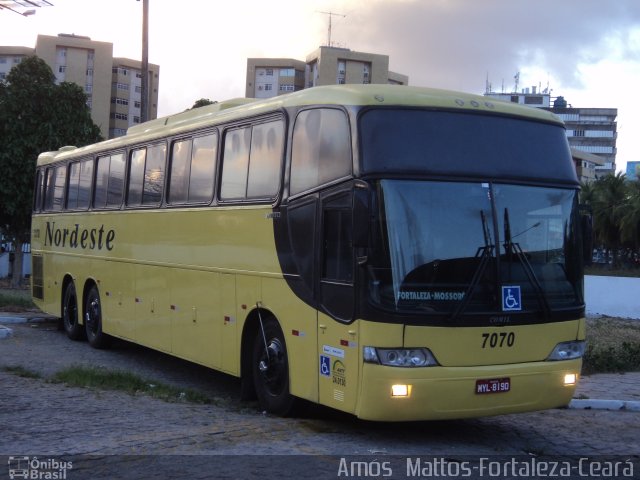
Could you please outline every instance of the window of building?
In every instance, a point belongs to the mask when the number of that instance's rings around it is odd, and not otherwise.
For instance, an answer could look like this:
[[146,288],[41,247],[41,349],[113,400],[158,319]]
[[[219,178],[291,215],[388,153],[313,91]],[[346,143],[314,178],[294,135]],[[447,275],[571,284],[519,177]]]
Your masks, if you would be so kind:
[[291,68],[281,68],[279,72],[281,77],[294,77],[295,75],[295,69]]
[[13,63],[16,64],[17,64],[21,63],[22,59],[22,57],[14,57],[13,59]]
[[140,116],[134,116],[133,119],[133,123],[140,123]]
[[112,85],[116,87],[116,89],[128,91],[129,89],[129,85],[127,84],[116,82],[115,81]]
[[265,74],[268,76],[273,76],[274,72],[275,71],[271,68],[267,68],[266,70],[265,68]]
[[141,93],[142,89],[141,90],[141,86],[136,86],[135,89],[135,93]]
[[85,87],[85,92],[88,93],[92,93],[92,84],[86,84]]
[[267,91],[271,91],[273,89],[273,85],[271,84],[265,84],[264,86],[264,90]]
[[0,57],[0,64],[6,64],[7,62],[7,58],[5,57]]
[[90,77],[93,76],[94,70],[93,68],[88,68],[86,71],[86,75]]
[[141,109],[141,102],[139,101],[134,101],[134,107],[139,109],[140,107]]
[[60,65],[58,68],[58,72],[60,73],[64,73],[66,72],[66,68],[68,68],[64,65]]
[[123,120],[128,121],[128,114],[113,112],[112,112],[110,116],[113,119],[119,120]]
[[297,194],[351,174],[351,145],[349,124],[346,115],[341,110],[333,109],[312,109],[301,112],[298,116],[294,127],[292,153],[290,183],[290,194]]
[[130,105],[129,104],[129,100],[127,99],[116,97],[111,97],[111,103],[114,104],[126,106]]
[[524,103],[528,105],[542,105],[543,103],[543,98],[542,96],[538,96],[526,95],[524,98]]
[[166,149],[165,143],[143,148],[132,151],[130,159],[129,182],[127,200],[127,205],[133,206],[142,205],[158,205],[162,198],[164,186],[164,180]]

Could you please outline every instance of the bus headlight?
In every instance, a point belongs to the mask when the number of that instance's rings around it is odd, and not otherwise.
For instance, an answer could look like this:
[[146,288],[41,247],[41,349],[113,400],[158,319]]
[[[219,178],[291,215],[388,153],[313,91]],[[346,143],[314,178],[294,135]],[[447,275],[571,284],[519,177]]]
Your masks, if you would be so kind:
[[564,342],[557,344],[547,359],[547,361],[551,361],[570,360],[580,358],[583,356],[586,346],[586,341],[571,341],[569,342]]
[[402,349],[400,348],[394,349],[380,348],[365,346],[363,350],[363,358],[366,363],[375,363],[387,366],[404,367],[425,367],[438,365],[438,363],[429,349],[425,348]]

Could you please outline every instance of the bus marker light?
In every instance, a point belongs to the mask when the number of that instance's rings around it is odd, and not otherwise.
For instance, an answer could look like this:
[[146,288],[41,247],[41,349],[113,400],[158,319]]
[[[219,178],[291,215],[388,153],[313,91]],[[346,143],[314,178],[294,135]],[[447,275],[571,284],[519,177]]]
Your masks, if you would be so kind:
[[577,375],[573,373],[569,374],[566,374],[564,377],[564,385],[567,386],[575,385],[577,381]]
[[397,385],[392,385],[391,389],[392,391],[392,397],[410,397],[411,385],[403,385],[399,384]]

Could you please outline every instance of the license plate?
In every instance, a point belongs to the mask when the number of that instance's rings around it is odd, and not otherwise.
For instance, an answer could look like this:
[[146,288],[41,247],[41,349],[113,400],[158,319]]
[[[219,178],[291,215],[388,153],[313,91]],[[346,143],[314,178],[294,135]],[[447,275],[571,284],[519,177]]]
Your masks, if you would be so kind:
[[510,378],[501,378],[497,379],[482,379],[476,381],[476,394],[487,394],[502,393],[510,391]]

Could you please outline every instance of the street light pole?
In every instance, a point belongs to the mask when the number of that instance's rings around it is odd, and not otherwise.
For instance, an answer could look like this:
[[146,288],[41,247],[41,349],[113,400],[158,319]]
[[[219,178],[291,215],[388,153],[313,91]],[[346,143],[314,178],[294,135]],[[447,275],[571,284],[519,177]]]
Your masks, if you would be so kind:
[[148,77],[149,73],[148,62],[148,26],[149,0],[142,0],[143,4],[142,42],[141,88],[141,122],[144,122],[148,120],[148,99],[149,81]]

